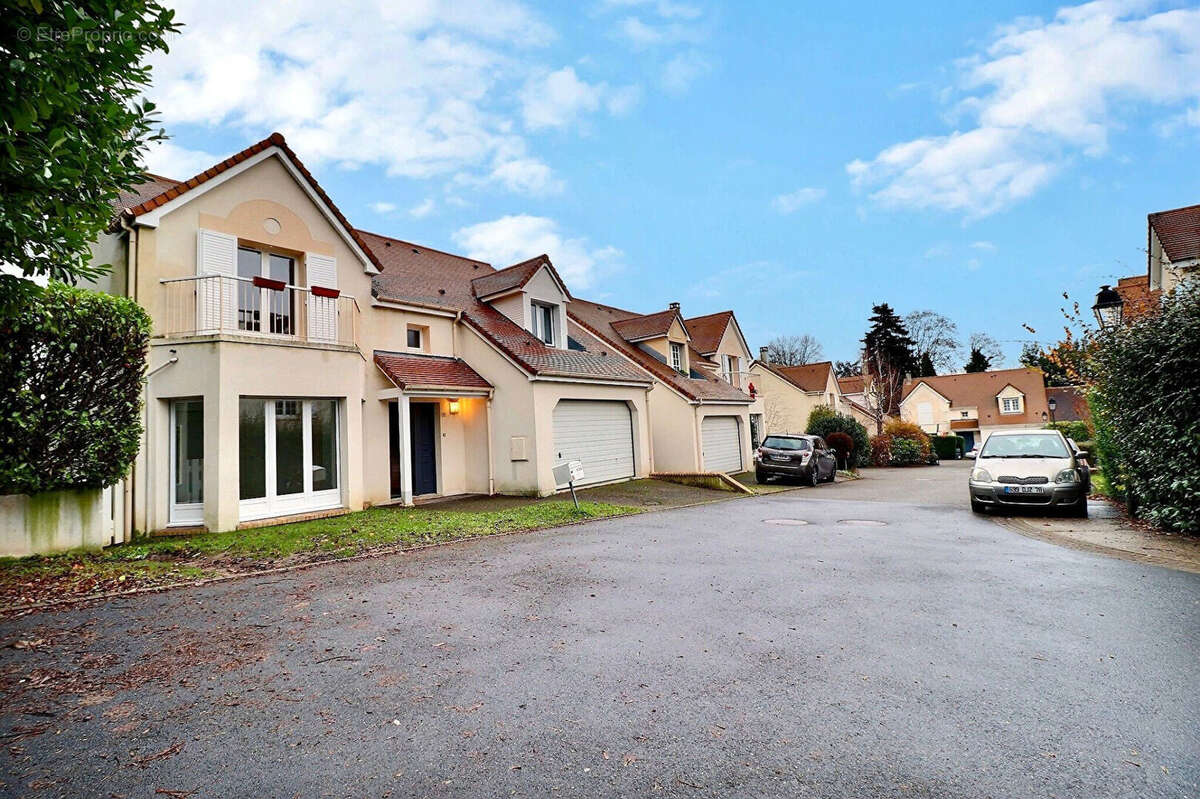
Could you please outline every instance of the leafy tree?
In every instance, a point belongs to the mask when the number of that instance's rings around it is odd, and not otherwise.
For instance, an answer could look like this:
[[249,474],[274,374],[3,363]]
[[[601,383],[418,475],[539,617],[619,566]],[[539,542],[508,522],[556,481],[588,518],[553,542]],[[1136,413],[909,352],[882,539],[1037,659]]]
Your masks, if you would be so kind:
[[913,349],[917,364],[917,373],[921,376],[931,376],[937,374],[937,370],[952,371],[959,354],[958,327],[950,318],[931,310],[918,310],[907,315],[904,320],[914,344]]
[[1078,385],[1084,381],[1089,344],[1069,334],[1052,347],[1044,350],[1036,344],[1031,343],[1024,345],[1019,361],[1026,366],[1039,369],[1043,372],[1046,386],[1065,386]]
[[964,368],[964,372],[971,373],[986,372],[990,367],[990,359],[978,349],[973,347],[970,353],[970,358]]
[[785,366],[795,366],[818,362],[824,357],[822,345],[816,338],[808,334],[801,335],[785,335],[774,337],[767,345],[767,356],[770,364]]
[[[167,52],[167,35],[178,31],[173,11],[151,0],[13,0],[0,15],[0,48],[7,75],[0,93],[0,259],[26,277],[42,276],[65,281],[97,277],[104,269],[90,264],[90,243],[108,226],[119,192],[138,183],[144,175],[140,157],[149,143],[166,137],[154,130],[154,104],[139,98],[152,79],[145,59],[155,51]],[[0,294],[10,299],[30,289],[31,283],[12,275],[0,276]]]
[[[865,359],[864,371],[873,378],[871,382],[878,395],[878,409],[884,413],[894,415],[898,412],[904,379],[916,366],[913,352],[914,343],[904,322],[887,303],[873,305],[869,328],[863,339]],[[878,427],[882,421],[881,415],[876,421]]]
[[862,375],[862,367],[860,362],[844,361],[839,361],[834,362],[834,369],[835,373],[838,378],[853,377]]

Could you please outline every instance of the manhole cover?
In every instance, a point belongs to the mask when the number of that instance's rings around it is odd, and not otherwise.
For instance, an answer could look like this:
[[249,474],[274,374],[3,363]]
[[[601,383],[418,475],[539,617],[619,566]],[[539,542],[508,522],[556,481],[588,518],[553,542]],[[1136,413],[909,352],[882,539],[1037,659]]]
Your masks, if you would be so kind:
[[807,521],[799,519],[778,518],[776,519],[764,519],[764,523],[777,525],[792,526],[801,526],[810,524]]
[[854,526],[875,527],[882,526],[886,526],[886,522],[875,520],[846,519],[844,520],[839,520],[839,524]]

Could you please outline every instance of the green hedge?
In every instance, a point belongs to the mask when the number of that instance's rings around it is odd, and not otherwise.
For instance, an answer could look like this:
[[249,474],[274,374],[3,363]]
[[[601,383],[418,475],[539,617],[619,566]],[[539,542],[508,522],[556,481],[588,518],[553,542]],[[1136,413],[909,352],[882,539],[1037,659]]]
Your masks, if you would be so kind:
[[1091,438],[1092,434],[1086,421],[1079,420],[1054,422],[1045,425],[1045,429],[1052,429],[1059,430],[1065,436],[1078,442]]
[[137,452],[141,433],[140,403],[150,325],[146,312],[132,300],[53,283],[46,289],[32,293],[9,315],[0,320],[0,494],[31,494],[55,490],[106,487],[123,477]]
[[935,451],[940,459],[949,460],[960,458],[965,450],[965,439],[957,435],[950,435],[946,436],[934,436],[931,440]]
[[1111,487],[1128,498],[1132,510],[1162,528],[1200,535],[1200,357],[1200,285],[1193,281],[1184,284],[1165,297],[1161,312],[1143,316],[1100,336],[1091,361],[1094,383],[1091,399],[1101,465]]
[[814,408],[810,413],[806,430],[808,435],[818,435],[828,440],[828,436],[835,432],[841,432],[850,436],[853,442],[853,450],[850,456],[851,465],[855,467],[869,464],[871,455],[870,440],[865,427],[851,416],[836,413],[833,409],[822,405]]

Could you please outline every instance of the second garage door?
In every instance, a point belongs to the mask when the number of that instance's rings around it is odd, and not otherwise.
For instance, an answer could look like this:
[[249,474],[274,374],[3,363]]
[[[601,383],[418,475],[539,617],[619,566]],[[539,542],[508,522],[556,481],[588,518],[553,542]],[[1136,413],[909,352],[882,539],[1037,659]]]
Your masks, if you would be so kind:
[[709,416],[702,419],[703,470],[728,473],[742,471],[741,447],[737,417],[731,416]]
[[634,477],[635,471],[631,414],[626,403],[614,401],[561,400],[555,408],[553,416],[554,432],[555,462],[581,460],[585,473],[582,485]]

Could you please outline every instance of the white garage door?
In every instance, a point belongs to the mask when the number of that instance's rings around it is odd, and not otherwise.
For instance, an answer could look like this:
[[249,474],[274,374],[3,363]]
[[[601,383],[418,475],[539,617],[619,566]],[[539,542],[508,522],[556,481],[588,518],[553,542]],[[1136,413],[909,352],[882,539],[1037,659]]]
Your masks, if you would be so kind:
[[703,464],[706,471],[730,473],[740,471],[742,466],[740,438],[737,417],[731,416],[709,416],[702,419],[702,436]]
[[573,460],[581,460],[586,478],[579,484],[589,484],[633,477],[635,472],[631,415],[628,406],[624,402],[610,401],[561,400],[553,412],[555,463]]

